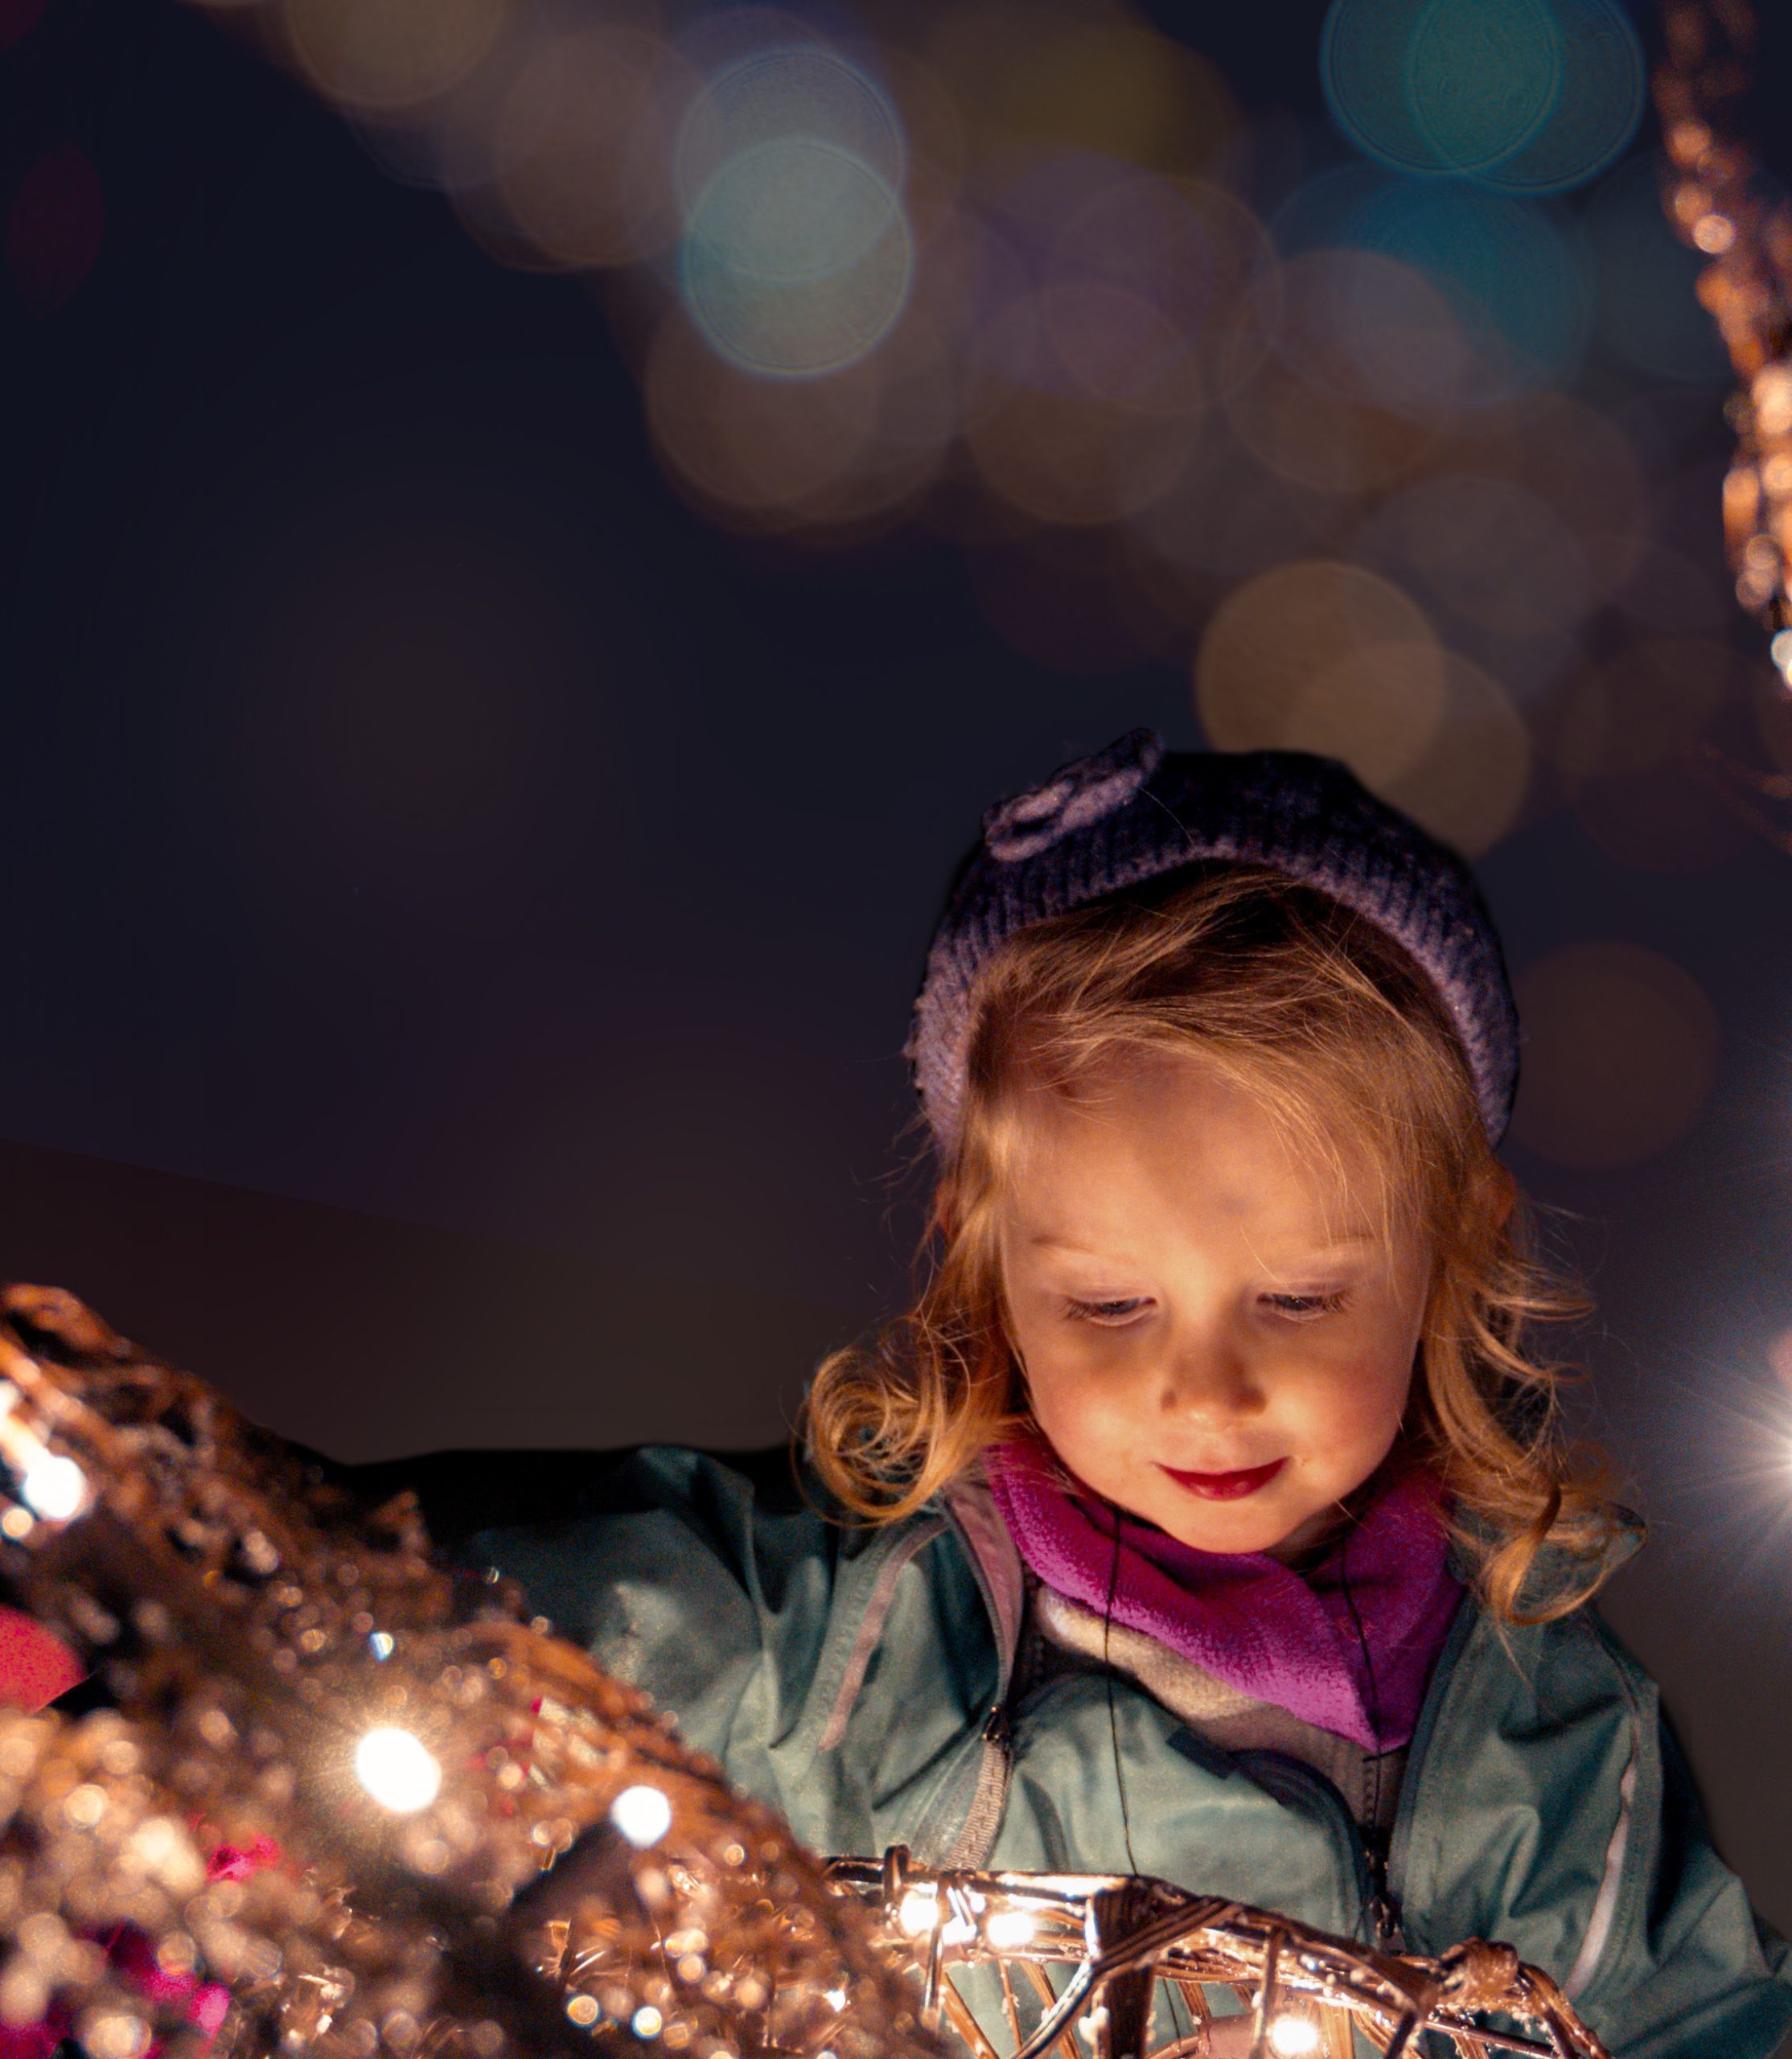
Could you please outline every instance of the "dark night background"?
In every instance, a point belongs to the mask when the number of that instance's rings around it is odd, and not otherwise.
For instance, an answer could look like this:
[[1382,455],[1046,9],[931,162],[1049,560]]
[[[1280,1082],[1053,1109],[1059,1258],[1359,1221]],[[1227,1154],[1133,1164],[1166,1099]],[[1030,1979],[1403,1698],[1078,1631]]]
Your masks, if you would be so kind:
[[[730,536],[668,487],[598,292],[493,263],[436,195],[393,181],[331,109],[210,20],[169,0],[55,0],[0,56],[6,187],[71,141],[97,169],[105,223],[92,273],[51,310],[6,290],[4,783],[0,791],[0,1268],[65,1284],[279,1429],[353,1458],[458,1445],[767,1444],[779,1436],[811,1364],[899,1295],[919,1190],[900,1046],[923,947],[947,877],[986,802],[1140,721],[1200,741],[1182,664],[1067,677],[1021,655],[988,627],[956,551],[919,532],[836,553]],[[1481,867],[1515,968],[1584,937],[1647,944],[1689,972],[1716,1007],[1723,1041],[1716,1091],[1683,1139],[1621,1172],[1577,1173],[1515,1149],[1511,1161],[1601,1298],[1581,1409],[1632,1482],[1654,1539],[1605,1605],[1657,1677],[1711,1802],[1721,1847],[1777,1925],[1792,1926],[1792,1392],[1773,1365],[1792,1314],[1792,857],[1747,832],[1696,870],[1625,865],[1563,809],[1536,811]],[[1313,64],[1321,7],[1159,9],[1156,19],[1216,63],[1245,106],[1322,121]],[[1677,396],[1679,487],[1719,579],[1716,487],[1726,453],[1720,381]]]

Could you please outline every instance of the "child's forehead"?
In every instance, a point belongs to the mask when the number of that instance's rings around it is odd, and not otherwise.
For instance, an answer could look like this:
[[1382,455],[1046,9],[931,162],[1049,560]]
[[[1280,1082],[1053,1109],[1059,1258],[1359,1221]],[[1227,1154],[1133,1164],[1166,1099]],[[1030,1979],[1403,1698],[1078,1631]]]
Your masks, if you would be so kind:
[[1302,1242],[1384,1241],[1387,1182],[1376,1157],[1348,1126],[1300,1109],[1279,1108],[1210,1065],[1148,1052],[1134,1062],[1107,1067],[1102,1075],[1057,1084],[1036,1081],[1009,1105],[997,1190],[1005,1235],[1041,1249],[1135,1237],[1160,1219],[1252,1227],[1258,1233]]

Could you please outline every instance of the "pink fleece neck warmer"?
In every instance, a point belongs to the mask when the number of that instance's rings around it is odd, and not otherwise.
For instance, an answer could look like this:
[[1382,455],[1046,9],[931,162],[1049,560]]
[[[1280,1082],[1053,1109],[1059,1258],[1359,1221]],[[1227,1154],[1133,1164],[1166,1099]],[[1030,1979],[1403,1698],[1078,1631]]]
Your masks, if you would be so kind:
[[1393,1750],[1410,1740],[1432,1670],[1461,1599],[1461,1587],[1449,1572],[1441,1486],[1430,1474],[1411,1474],[1372,1501],[1336,1549],[1303,1577],[1264,1553],[1213,1554],[1183,1544],[1142,1519],[1121,1514],[1116,1580],[1114,1509],[1085,1490],[1079,1492],[1042,1439],[1006,1441],[988,1452],[984,1463],[996,1502],[1023,1561],[1054,1592],[1102,1613],[1112,1605],[1112,1620],[1149,1635],[1228,1685],[1373,1751]]

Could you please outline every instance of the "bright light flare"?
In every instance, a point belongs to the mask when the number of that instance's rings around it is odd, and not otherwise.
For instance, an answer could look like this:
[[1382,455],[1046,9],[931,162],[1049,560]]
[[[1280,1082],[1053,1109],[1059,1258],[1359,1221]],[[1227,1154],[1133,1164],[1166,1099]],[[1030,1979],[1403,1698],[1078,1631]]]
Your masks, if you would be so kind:
[[919,1888],[910,1891],[904,1897],[898,1911],[898,1922],[903,1933],[910,1937],[918,1937],[931,1930],[937,1921],[939,1912],[937,1897],[931,1892]]
[[997,1950],[1013,1950],[1030,1942],[1036,1934],[1036,1921],[1031,1914],[1021,1910],[999,1910],[990,1915],[984,1930],[989,1945]]
[[1279,2059],[1301,2059],[1301,2056],[1317,2052],[1321,2044],[1321,2032],[1317,2024],[1305,2015],[1290,2012],[1276,2015],[1268,2027],[1268,2043]]
[[610,1822],[628,1842],[638,1849],[647,1849],[660,1842],[672,1826],[672,1810],[669,1798],[660,1788],[643,1784],[628,1787],[617,1796],[610,1810]]
[[355,1754],[355,1772],[362,1786],[376,1802],[394,1814],[413,1814],[433,1802],[440,1790],[442,1774],[438,1762],[413,1734],[397,1727],[384,1726],[370,1730],[359,1740]]
[[80,1512],[88,1496],[85,1475],[76,1461],[65,1457],[47,1453],[32,1463],[24,1476],[19,1490],[24,1501],[38,1516],[50,1521],[68,1521]]

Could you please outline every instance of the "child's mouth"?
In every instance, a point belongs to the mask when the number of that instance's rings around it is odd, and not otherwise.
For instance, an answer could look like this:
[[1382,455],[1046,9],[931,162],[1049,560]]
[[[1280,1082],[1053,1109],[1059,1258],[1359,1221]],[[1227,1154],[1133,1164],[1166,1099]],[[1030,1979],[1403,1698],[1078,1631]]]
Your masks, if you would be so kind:
[[1231,1472],[1210,1473],[1185,1471],[1166,1466],[1161,1468],[1186,1490],[1209,1500],[1227,1501],[1240,1498],[1258,1490],[1274,1478],[1287,1463],[1285,1457],[1256,1468]]

